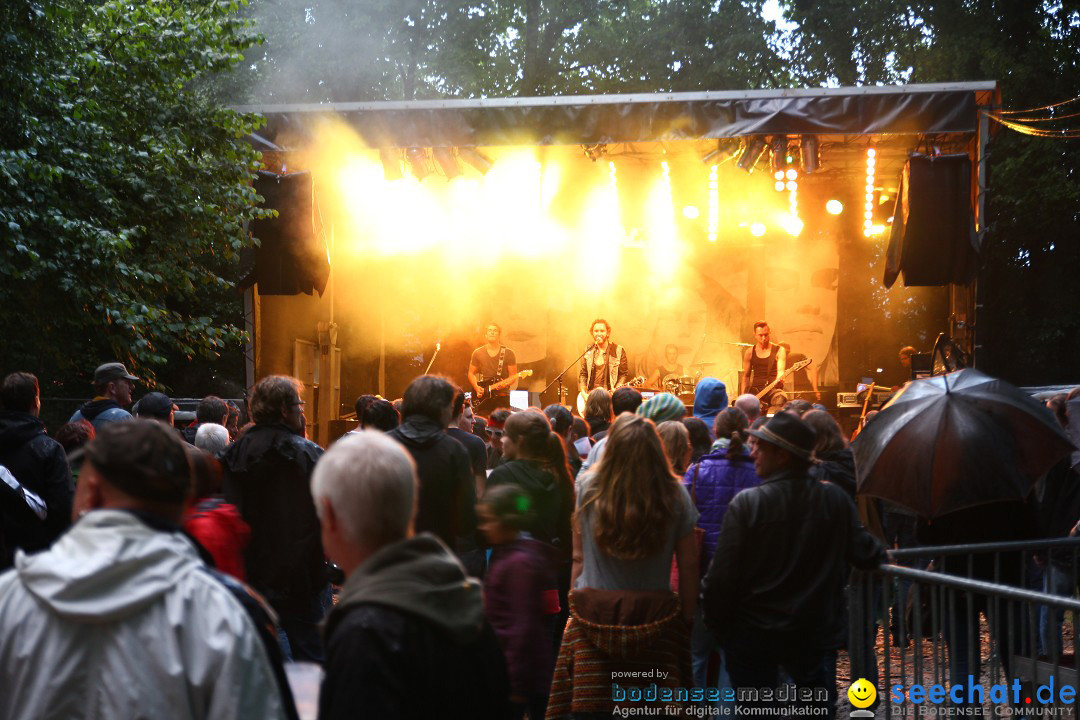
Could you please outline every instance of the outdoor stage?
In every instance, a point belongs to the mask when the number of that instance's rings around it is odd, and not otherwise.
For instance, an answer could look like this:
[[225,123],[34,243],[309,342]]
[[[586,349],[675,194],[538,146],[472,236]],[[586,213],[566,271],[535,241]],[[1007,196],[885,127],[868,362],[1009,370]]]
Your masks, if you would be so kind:
[[[742,354],[756,320],[768,320],[774,341],[813,361],[794,389],[819,392],[827,406],[865,377],[894,385],[899,347],[909,344],[926,353],[940,331],[971,343],[971,282],[956,282],[965,260],[943,245],[929,263],[953,272],[953,279],[925,288],[883,284],[904,166],[912,152],[967,159],[966,186],[952,179],[957,215],[976,228],[980,198],[976,188],[986,138],[978,108],[998,101],[994,82],[962,85],[577,98],[551,98],[250,108],[268,117],[264,154],[270,171],[257,185],[283,219],[253,228],[263,242],[251,278],[249,325],[254,337],[248,381],[275,372],[293,373],[308,382],[313,437],[324,433],[325,422],[349,411],[356,396],[369,391],[396,398],[442,347],[430,369],[464,384],[468,358],[487,322],[497,322],[521,369],[534,370],[520,388],[540,392],[590,343],[591,320],[604,317],[631,358],[631,375],[648,376],[674,343],[687,376],[712,375],[737,394]],[[565,379],[572,398],[576,391],[576,368]],[[919,273],[894,258],[893,268]],[[556,402],[554,389],[537,401]]]

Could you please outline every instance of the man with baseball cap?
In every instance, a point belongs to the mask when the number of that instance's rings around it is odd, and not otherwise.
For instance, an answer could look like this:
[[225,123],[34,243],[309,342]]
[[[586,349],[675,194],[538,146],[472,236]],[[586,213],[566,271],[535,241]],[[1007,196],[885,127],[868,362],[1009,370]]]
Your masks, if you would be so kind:
[[70,424],[84,419],[94,426],[95,432],[99,432],[103,426],[111,422],[131,420],[133,416],[123,408],[132,403],[133,383],[139,379],[128,372],[125,366],[118,362],[102,364],[95,371],[93,381],[95,397],[80,407],[69,419]]
[[860,525],[854,503],[841,488],[831,483],[819,482],[808,476],[816,436],[810,426],[792,413],[779,413],[759,429],[748,432],[758,439],[752,456],[762,484],[735,494],[723,520],[714,556],[703,583],[704,618],[724,648],[733,686],[756,688],[777,687],[780,668],[800,687],[828,689],[828,717],[836,715],[836,651],[845,640],[844,589],[850,566],[873,568],[885,559],[882,545]]
[[137,417],[156,420],[163,422],[170,426],[174,426],[174,413],[178,408],[168,396],[160,392],[150,392],[143,396],[133,408]]
[[47,550],[35,555],[17,554],[14,569],[0,576],[0,688],[0,718],[78,717],[229,718],[286,718],[286,707],[267,648],[242,604],[203,563],[195,545],[178,527],[191,487],[189,464],[184,442],[160,422],[135,421],[106,424],[87,447],[74,502],[75,525]]

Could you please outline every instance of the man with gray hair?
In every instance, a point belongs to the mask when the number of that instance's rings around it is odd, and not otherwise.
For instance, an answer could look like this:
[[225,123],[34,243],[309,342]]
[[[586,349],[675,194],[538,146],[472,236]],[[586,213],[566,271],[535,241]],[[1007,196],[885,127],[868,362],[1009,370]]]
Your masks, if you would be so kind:
[[347,575],[339,600],[327,619],[325,676],[320,695],[319,719],[354,718],[502,718],[509,715],[509,683],[503,655],[494,632],[485,619],[479,582],[466,576],[463,566],[436,536],[428,534],[412,535],[417,482],[414,462],[400,444],[379,432],[365,431],[342,437],[320,460],[312,477],[312,492],[322,526],[322,542],[329,556]]
[[749,422],[752,423],[760,416],[761,410],[760,400],[754,394],[742,394],[734,401],[734,406],[740,409],[746,415]]
[[195,447],[205,451],[217,458],[228,446],[230,438],[228,430],[224,425],[206,422],[200,424],[195,433],[194,442]]

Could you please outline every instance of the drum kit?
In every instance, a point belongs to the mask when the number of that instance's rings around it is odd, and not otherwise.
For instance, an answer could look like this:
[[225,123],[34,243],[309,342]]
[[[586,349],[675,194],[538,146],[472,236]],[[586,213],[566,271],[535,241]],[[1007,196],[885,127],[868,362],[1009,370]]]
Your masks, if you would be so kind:
[[702,378],[704,367],[710,366],[716,364],[709,362],[691,364],[689,367],[699,369],[692,375],[684,375],[680,376],[670,375],[664,378],[660,383],[661,387],[655,388],[640,388],[643,390],[657,392],[667,392],[679,396],[694,396],[697,383]]

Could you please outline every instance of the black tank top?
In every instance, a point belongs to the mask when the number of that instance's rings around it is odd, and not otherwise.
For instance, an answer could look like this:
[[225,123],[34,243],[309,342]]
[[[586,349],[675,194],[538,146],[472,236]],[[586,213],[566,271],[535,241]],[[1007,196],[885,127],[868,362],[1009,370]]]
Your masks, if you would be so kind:
[[759,357],[757,353],[756,346],[751,349],[752,356],[751,363],[751,386],[759,391],[771,382],[776,379],[777,373],[777,357],[779,345],[771,345],[770,351],[769,355],[763,358]]

